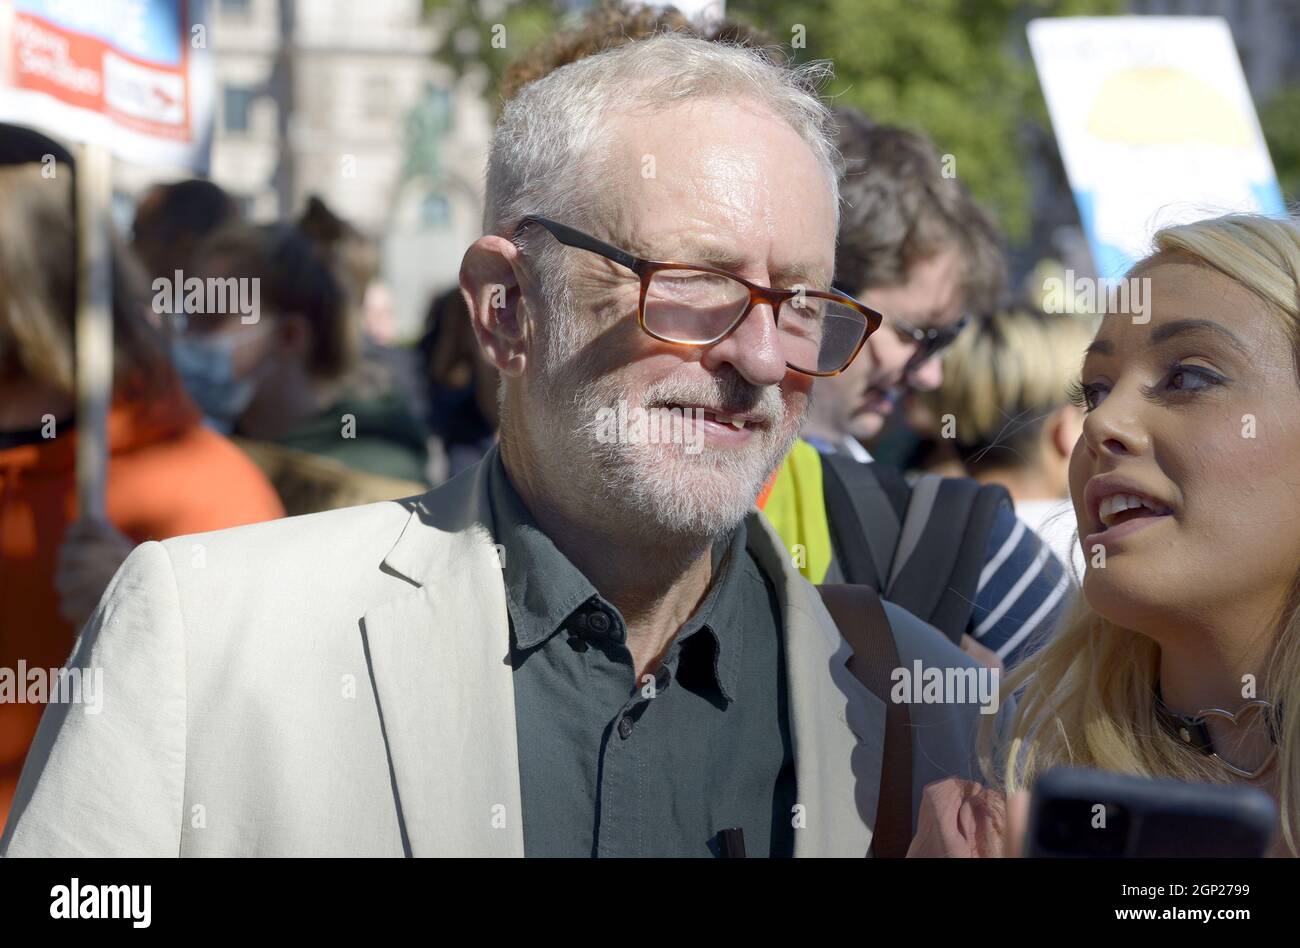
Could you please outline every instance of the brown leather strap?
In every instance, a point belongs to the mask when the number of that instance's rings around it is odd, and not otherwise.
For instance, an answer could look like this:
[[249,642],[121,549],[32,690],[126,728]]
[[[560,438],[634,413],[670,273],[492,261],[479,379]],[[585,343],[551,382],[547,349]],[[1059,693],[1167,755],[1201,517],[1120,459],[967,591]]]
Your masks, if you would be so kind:
[[905,856],[912,838],[911,745],[910,717],[907,703],[890,701],[892,674],[900,665],[896,644],[889,622],[876,591],[867,586],[840,584],[818,586],[825,606],[854,652],[847,667],[869,690],[884,702],[886,709],[886,726],[876,819],[871,850],[876,858],[900,858]]

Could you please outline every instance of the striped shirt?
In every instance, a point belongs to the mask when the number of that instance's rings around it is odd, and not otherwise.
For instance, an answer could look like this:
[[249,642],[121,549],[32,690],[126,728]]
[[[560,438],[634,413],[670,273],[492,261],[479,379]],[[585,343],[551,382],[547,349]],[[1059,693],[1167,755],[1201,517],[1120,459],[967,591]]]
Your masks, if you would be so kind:
[[[968,632],[983,645],[996,653],[1008,670],[1042,645],[1054,630],[1069,600],[1072,584],[1070,575],[1061,561],[1030,527],[1018,518],[1011,508],[1000,507],[988,538],[984,567],[979,578],[974,606]],[[822,453],[845,453],[864,463],[874,463],[869,453],[857,441],[840,446],[804,434],[804,439]]]

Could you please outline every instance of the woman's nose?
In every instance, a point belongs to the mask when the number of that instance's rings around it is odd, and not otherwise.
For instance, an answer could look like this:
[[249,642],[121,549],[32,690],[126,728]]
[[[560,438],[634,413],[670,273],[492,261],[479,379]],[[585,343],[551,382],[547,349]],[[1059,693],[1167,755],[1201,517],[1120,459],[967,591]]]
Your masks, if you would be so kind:
[[1107,395],[1085,418],[1083,426],[1083,439],[1089,450],[1097,455],[1127,456],[1145,453],[1149,446],[1149,437],[1142,422],[1139,395],[1116,390]]

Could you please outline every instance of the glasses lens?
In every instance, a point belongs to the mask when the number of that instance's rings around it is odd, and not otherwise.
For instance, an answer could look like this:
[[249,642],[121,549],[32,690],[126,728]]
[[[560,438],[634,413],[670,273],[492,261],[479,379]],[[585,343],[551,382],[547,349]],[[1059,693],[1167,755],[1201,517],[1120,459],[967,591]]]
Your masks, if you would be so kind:
[[930,329],[927,333],[925,339],[918,344],[916,352],[910,362],[914,365],[920,365],[935,357],[940,355],[956,341],[966,324],[964,320],[957,324],[937,330]]
[[645,322],[647,329],[660,337],[674,342],[689,343],[711,342],[726,332],[748,305],[749,291],[745,286],[727,277],[698,271],[673,269],[660,271],[652,276],[646,295],[645,308]]
[[919,349],[929,344],[929,338],[925,331],[916,328],[895,318],[890,318],[889,323],[903,345],[915,346]]
[[843,368],[854,355],[869,329],[865,315],[853,307],[830,300],[812,296],[794,296],[783,305],[778,323],[785,359],[788,365],[801,371],[822,373],[838,371]]
[[930,350],[931,355],[939,354],[956,342],[958,338],[969,323],[968,319],[964,318],[957,323],[942,330],[937,334]]

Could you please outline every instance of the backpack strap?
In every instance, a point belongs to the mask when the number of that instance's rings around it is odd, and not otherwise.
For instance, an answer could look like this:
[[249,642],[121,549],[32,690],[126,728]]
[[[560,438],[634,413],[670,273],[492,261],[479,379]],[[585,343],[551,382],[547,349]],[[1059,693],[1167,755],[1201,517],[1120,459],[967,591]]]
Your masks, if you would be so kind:
[[1012,505],[1008,491],[1000,485],[982,485],[971,478],[949,478],[924,474],[914,483],[886,588],[886,598],[938,627],[952,641],[958,644],[968,625],[974,608],[979,577],[986,562],[988,539],[1000,507]]
[[880,476],[880,465],[862,463],[846,456],[821,454],[824,500],[837,560],[847,583],[866,585],[878,591],[885,589],[907,502],[907,487],[900,477],[895,484]]
[[893,671],[901,665],[894,636],[879,597],[873,589],[865,586],[839,584],[818,586],[824,604],[844,638],[854,650],[847,667],[856,678],[886,705],[886,721],[876,816],[870,852],[877,858],[900,858],[905,856],[913,835],[912,812],[912,757],[910,715],[907,703],[891,701],[890,694]]

